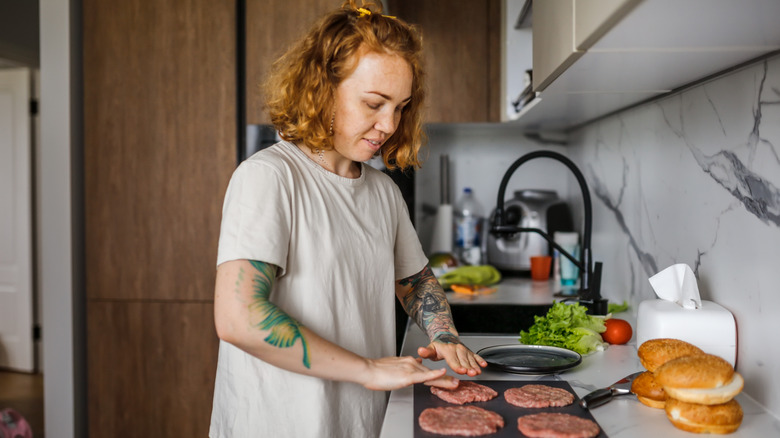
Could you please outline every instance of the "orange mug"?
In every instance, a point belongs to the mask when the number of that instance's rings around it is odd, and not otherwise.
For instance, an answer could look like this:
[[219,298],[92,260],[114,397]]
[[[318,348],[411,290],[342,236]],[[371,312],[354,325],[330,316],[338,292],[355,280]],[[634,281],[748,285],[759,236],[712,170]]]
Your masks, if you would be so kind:
[[550,256],[530,256],[531,272],[531,276],[533,280],[540,281],[544,281],[549,279],[551,267],[552,257]]

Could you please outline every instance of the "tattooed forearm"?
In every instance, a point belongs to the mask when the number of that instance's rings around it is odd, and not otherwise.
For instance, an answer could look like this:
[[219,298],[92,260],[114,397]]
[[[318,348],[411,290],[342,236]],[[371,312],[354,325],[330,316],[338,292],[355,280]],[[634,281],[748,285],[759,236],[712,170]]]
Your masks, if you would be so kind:
[[306,341],[301,330],[302,325],[296,321],[268,300],[275,280],[276,270],[275,266],[260,261],[249,261],[256,270],[252,280],[253,296],[250,308],[259,312],[263,320],[255,326],[263,330],[271,331],[264,340],[271,345],[280,348],[286,348],[295,344],[296,340],[300,338],[303,349],[303,363],[306,368],[310,368],[310,360]]
[[443,290],[430,269],[427,265],[421,272],[398,282],[403,286],[411,286],[411,288],[402,299],[402,303],[406,311],[412,318],[428,335],[430,339],[447,343],[461,343],[453,333],[454,329],[450,308]]

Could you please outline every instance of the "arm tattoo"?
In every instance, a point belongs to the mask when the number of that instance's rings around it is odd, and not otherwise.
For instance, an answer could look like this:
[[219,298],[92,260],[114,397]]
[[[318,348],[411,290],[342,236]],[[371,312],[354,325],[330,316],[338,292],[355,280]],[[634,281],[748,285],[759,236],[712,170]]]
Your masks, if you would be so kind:
[[428,335],[431,340],[446,343],[461,343],[457,336],[450,331],[454,328],[450,308],[443,290],[429,267],[427,265],[421,272],[399,281],[402,286],[411,286],[411,288],[403,298],[402,303],[406,311],[412,318]]
[[250,264],[256,269],[252,279],[253,299],[249,309],[257,309],[264,319],[256,326],[263,330],[270,330],[269,334],[264,340],[271,345],[280,348],[286,348],[295,344],[296,340],[300,338],[303,349],[303,364],[306,368],[310,368],[310,359],[306,341],[301,330],[302,325],[268,300],[276,277],[275,266],[262,262],[250,260]]

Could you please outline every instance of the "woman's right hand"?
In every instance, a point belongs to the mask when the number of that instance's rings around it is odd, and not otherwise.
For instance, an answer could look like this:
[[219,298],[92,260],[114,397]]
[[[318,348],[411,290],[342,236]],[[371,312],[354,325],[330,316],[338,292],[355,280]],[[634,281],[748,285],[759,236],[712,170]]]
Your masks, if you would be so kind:
[[368,369],[363,384],[367,389],[388,391],[401,388],[418,383],[425,383],[426,385],[452,389],[458,386],[459,380],[450,376],[446,375],[446,368],[432,370],[422,365],[422,359],[409,356],[402,357],[386,357],[378,359],[367,359]]

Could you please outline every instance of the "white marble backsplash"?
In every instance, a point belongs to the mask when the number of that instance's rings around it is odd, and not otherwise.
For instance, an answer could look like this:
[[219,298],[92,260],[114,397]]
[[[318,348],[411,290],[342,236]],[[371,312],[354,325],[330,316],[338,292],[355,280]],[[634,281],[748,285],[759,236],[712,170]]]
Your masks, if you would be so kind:
[[588,125],[572,134],[567,152],[581,167],[590,187],[594,205],[593,258],[604,262],[603,294],[614,301],[626,299],[635,306],[642,300],[655,298],[647,278],[674,263],[688,263],[696,274],[702,298],[716,302],[734,313],[738,329],[738,370],[746,378],[745,392],[780,417],[780,340],[780,128],[780,57],[773,57],[676,94]]

